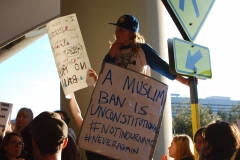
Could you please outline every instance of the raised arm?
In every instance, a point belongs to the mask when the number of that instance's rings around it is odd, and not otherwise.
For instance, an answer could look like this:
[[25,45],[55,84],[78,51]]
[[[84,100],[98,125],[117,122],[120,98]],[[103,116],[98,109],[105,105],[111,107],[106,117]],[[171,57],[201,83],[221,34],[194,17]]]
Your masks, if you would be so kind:
[[81,111],[79,107],[75,98],[75,96],[73,92],[71,95],[71,99],[69,101],[69,106],[73,116],[76,124],[79,130],[82,124],[83,119],[81,113]]
[[[188,78],[186,78],[180,75],[176,75],[172,74],[169,70],[169,64],[161,58],[157,52],[151,46],[147,44],[141,44],[141,48],[142,48],[144,52],[146,57],[147,63],[151,68],[152,69],[162,75],[166,77],[171,80],[176,80],[183,84],[187,85],[188,87],[190,84],[190,79]],[[198,79],[196,79],[196,83],[198,84]]]
[[[183,84],[188,85],[186,86],[190,86],[190,78],[186,78],[182,76],[178,75],[176,78],[176,80]],[[195,83],[198,84],[198,78],[195,78]]]
[[190,85],[189,78],[186,78],[182,76],[178,75],[176,78],[176,80],[183,84],[187,85],[188,87]]
[[[72,93],[70,94],[71,98],[69,101],[69,106],[73,116],[76,124],[79,130],[82,124],[83,119],[81,113],[81,111],[79,107],[75,98],[75,97],[74,93]],[[89,70],[89,73],[90,79],[91,77],[94,82],[95,83],[91,83],[94,87],[97,81],[98,77],[98,76],[95,71],[91,68]]]
[[1,138],[3,139],[7,132],[8,133],[9,133],[13,131],[11,127],[12,125],[11,121],[9,121],[8,124],[3,127],[2,130]]

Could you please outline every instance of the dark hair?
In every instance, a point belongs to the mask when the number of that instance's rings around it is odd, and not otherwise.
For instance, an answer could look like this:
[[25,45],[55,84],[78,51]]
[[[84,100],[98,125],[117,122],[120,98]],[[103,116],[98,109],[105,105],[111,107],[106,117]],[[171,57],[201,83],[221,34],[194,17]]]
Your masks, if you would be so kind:
[[60,137],[58,136],[54,137],[52,137],[50,141],[49,139],[47,140],[37,140],[33,139],[35,140],[36,144],[39,149],[40,154],[44,156],[48,154],[52,155],[56,153],[60,150],[61,150],[61,144],[64,142],[65,138],[60,139]]
[[196,139],[197,135],[199,135],[200,134],[203,139],[202,134],[203,130],[207,127],[202,127],[200,128],[196,131],[196,132],[194,136],[194,140],[193,138],[194,142],[195,143],[196,143]]
[[[20,141],[24,142],[22,136],[19,134],[15,132],[9,132],[11,133],[6,133],[6,134],[3,139],[1,143],[0,144],[0,153],[1,155],[5,155],[6,153],[6,149],[5,151],[4,146],[6,146],[9,142],[13,136],[17,136],[22,140]],[[26,156],[27,152],[24,150],[24,146],[22,146],[22,151],[19,157],[22,157]]]
[[207,152],[206,158],[210,160],[216,160],[230,159],[233,155],[235,151],[239,150],[240,145],[239,130],[236,125],[221,121],[217,120],[216,122],[209,125],[206,128],[203,132],[203,137],[206,142],[207,140],[208,146],[204,147]]
[[64,119],[63,119],[68,126],[70,122],[70,119],[65,111],[59,110],[57,110],[53,112],[58,113],[59,113],[63,115],[64,117]]
[[69,137],[68,135],[68,142],[66,146],[62,151],[61,158],[61,160],[80,160],[81,155],[78,148],[76,144],[70,135]]

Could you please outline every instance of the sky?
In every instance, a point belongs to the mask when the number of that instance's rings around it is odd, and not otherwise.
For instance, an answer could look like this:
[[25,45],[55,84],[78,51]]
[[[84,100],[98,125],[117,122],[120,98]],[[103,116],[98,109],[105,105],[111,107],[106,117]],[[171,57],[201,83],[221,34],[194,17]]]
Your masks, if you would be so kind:
[[[6,102],[13,103],[13,109],[12,118],[15,118],[18,110],[22,107],[31,107],[34,113],[34,116],[45,110],[53,111],[59,109],[60,105],[59,95],[60,89],[60,84],[54,60],[47,34],[37,41],[9,59],[0,64],[0,71],[1,75],[0,82],[0,102]],[[240,2],[236,0],[230,0],[226,1],[222,0],[216,0],[216,1],[209,15],[199,33],[194,43],[204,46],[209,48],[211,61],[212,75],[212,79],[203,80],[199,80],[197,88],[198,88],[198,98],[203,98],[211,96],[219,96],[230,97],[231,100],[240,100],[240,88],[239,77],[240,62],[239,49],[240,25],[237,21],[240,16],[240,9],[239,11]],[[190,88],[180,84],[176,81],[169,81],[169,92],[179,94],[183,97],[190,97]],[[167,12],[167,16],[166,27],[168,32],[167,34],[167,38],[174,38],[172,37],[182,38],[177,28]]]
[[13,103],[13,110],[11,118],[15,119],[17,113],[20,108],[24,107],[31,108],[35,116],[44,111],[52,111],[56,110],[60,108],[60,83],[57,72],[54,60],[47,35],[46,35],[41,38],[7,60],[0,64],[0,71],[1,75],[0,82],[0,101],[3,102]]

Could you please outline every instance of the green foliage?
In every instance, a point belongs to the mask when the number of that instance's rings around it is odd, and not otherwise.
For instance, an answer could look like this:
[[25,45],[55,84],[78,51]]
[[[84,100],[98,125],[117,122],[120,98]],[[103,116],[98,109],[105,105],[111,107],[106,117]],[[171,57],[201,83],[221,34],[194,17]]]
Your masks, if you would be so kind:
[[210,106],[204,107],[200,104],[199,103],[200,117],[200,124],[201,126],[205,126],[211,122],[216,119],[219,119],[219,116],[218,116],[212,112],[212,111]]
[[183,104],[185,103],[181,103],[177,106],[173,106],[172,108],[173,112],[175,112],[176,113],[174,117],[173,118],[173,125],[176,134],[183,134],[192,135],[192,129],[191,110],[189,106],[185,105]]
[[217,113],[221,118],[223,120],[227,122],[234,123],[236,124],[236,119],[240,119],[240,103],[237,105],[231,106],[233,107],[229,110],[231,111],[227,111],[226,109],[219,109]]
[[[193,137],[192,130],[192,118],[191,109],[188,103],[184,103],[180,102],[178,106],[172,106],[172,110],[175,115],[173,118],[173,125],[176,134],[186,134],[190,136],[191,137]],[[215,119],[219,117],[213,113],[210,106],[204,107],[200,104],[199,105],[200,123],[201,126],[204,126],[211,122]]]
[[[190,105],[189,103],[185,103],[181,102],[176,106],[172,106],[172,112],[176,114],[174,115],[173,120],[173,126],[176,134],[186,134],[190,136],[191,137],[193,137],[192,132],[192,117]],[[211,106],[203,107],[202,104],[199,104],[200,124],[201,126],[205,126],[214,120],[219,119],[221,119],[227,122],[234,123],[236,124],[236,119],[240,119],[240,101],[239,104],[234,106],[228,111],[225,109],[220,109],[218,110],[217,115],[212,112]]]

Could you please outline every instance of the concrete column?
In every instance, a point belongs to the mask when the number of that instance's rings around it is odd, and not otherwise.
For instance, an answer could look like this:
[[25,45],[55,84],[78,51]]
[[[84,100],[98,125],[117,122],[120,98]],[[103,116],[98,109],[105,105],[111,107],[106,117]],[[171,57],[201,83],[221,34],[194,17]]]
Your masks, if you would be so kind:
[[[76,0],[61,0],[61,16],[76,13],[85,45],[90,61],[92,68],[98,73],[99,73],[103,59],[109,49],[109,41],[113,41],[113,38],[115,27],[107,23],[112,22],[116,22],[121,15],[126,14],[131,14],[137,17],[140,23],[140,32],[145,38],[147,43],[148,43],[156,49],[165,60],[168,60],[167,55],[167,40],[165,36],[164,23],[164,13],[165,9],[163,6],[161,1],[157,0],[118,0],[120,1],[106,0],[96,1],[90,0],[86,1]],[[171,104],[168,99],[165,108],[164,118],[159,137],[157,147],[154,154],[154,160],[159,160],[163,153],[167,153],[167,148],[171,142],[172,135]],[[89,104],[91,95],[94,87],[89,87],[75,92],[75,95],[83,115],[86,111]],[[68,111],[68,102],[61,91],[61,108]],[[153,77],[167,84],[167,80],[161,76],[153,73]],[[78,133],[77,128],[76,129],[72,116],[72,120],[70,126],[75,129],[76,133]]]
[[[151,46],[159,53],[161,58],[168,62],[168,54],[167,43],[166,30],[165,19],[167,12],[162,2],[158,0],[153,0],[155,1],[150,1],[150,5],[149,8],[151,8],[149,14],[150,24]],[[171,100],[170,93],[168,93],[166,101],[162,124],[159,135],[158,140],[158,141],[153,158],[154,160],[158,160],[162,157],[163,153],[168,155],[168,147],[170,146],[172,139],[172,119]],[[169,80],[165,77],[153,71],[152,73],[152,77],[159,80],[167,85]],[[167,158],[170,159],[172,158]]]

